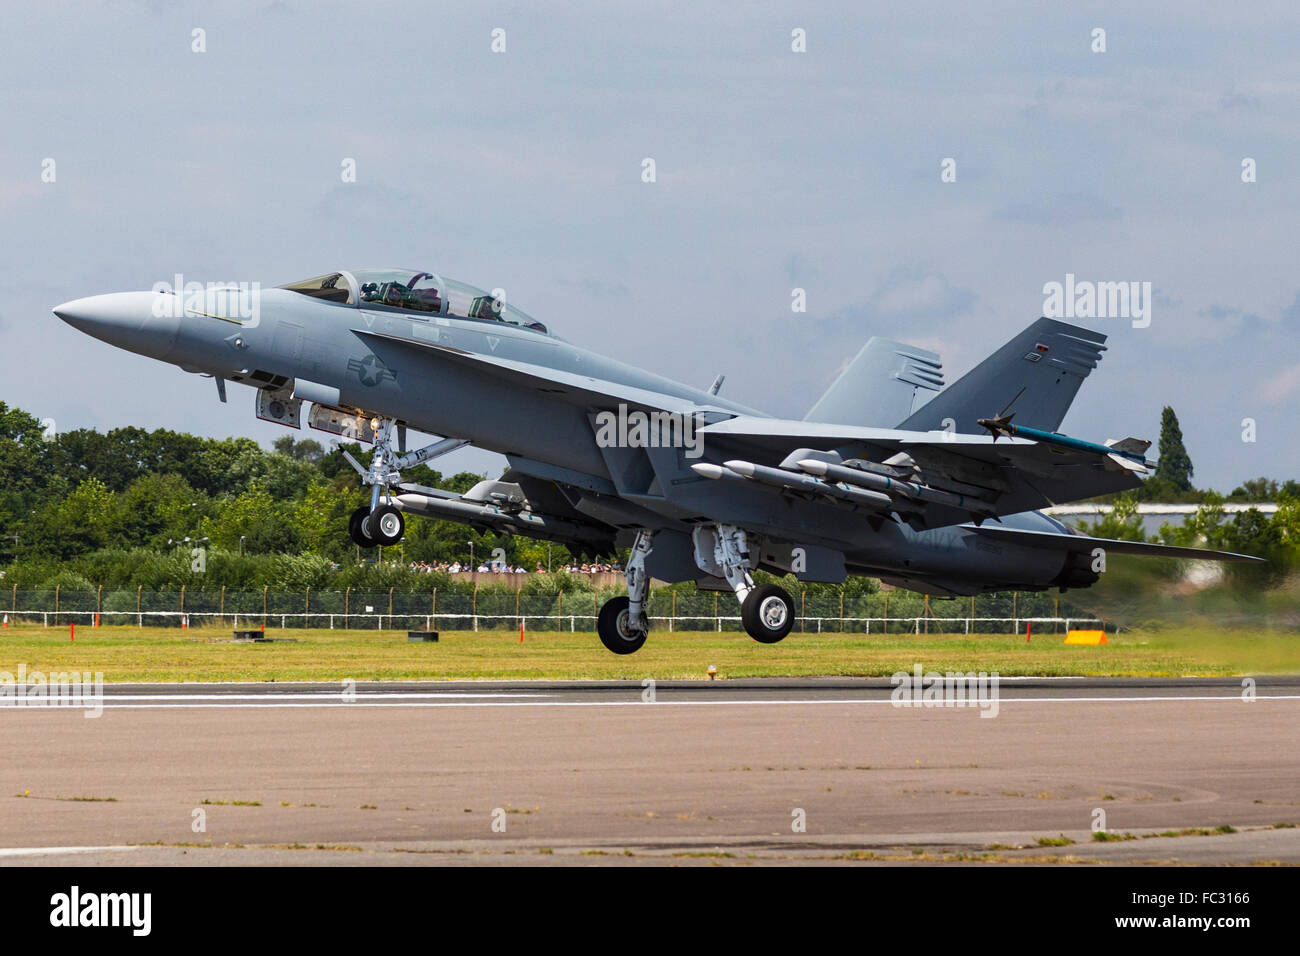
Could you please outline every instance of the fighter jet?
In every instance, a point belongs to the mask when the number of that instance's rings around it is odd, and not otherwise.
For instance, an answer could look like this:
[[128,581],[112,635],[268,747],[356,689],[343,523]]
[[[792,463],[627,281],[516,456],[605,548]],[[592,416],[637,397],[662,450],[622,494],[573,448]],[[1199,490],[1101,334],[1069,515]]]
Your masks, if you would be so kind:
[[[734,592],[746,632],[762,643],[783,640],[795,623],[795,605],[785,588],[754,582],[756,568],[806,581],[840,582],[853,573],[932,595],[970,595],[987,591],[1085,588],[1099,580],[1108,554],[1127,553],[1229,561],[1257,561],[1244,555],[1086,537],[1036,509],[1138,487],[1154,465],[1144,457],[1150,443],[1132,438],[1096,443],[1057,431],[1079,388],[1103,356],[1104,334],[1042,317],[946,389],[939,355],[881,337],[870,339],[801,421],[776,418],[721,396],[722,377],[702,390],[573,345],[512,304],[500,288],[491,292],[420,269],[341,270],[274,288],[167,286],[77,299],[52,310],[63,321],[107,343],[213,378],[223,403],[229,381],[252,387],[257,417],[293,428],[308,426],[374,446],[368,464],[347,455],[371,499],[351,516],[350,535],[359,546],[389,545],[401,540],[406,515],[425,515],[566,544],[578,552],[605,554],[627,548],[626,593],[603,604],[596,625],[602,644],[619,655],[639,650],[650,630],[646,607],[651,578]],[[509,469],[461,494],[412,483],[401,472],[468,444],[505,455]],[[407,428],[441,439],[409,451]]]

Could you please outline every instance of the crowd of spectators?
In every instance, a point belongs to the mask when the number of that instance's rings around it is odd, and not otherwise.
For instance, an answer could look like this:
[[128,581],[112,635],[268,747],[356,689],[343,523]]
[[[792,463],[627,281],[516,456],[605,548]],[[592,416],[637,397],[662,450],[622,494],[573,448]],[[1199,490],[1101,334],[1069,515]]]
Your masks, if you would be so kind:
[[[414,572],[431,573],[437,572],[454,574],[463,573],[493,573],[506,574],[547,573],[540,561],[532,572],[521,565],[512,566],[508,563],[484,561],[475,566],[469,561],[462,562],[457,560],[450,562],[437,562],[415,561],[410,562],[410,570]],[[621,566],[618,562],[608,563],[580,563],[574,562],[557,568],[558,572],[577,574],[592,574],[614,572],[621,572]]]

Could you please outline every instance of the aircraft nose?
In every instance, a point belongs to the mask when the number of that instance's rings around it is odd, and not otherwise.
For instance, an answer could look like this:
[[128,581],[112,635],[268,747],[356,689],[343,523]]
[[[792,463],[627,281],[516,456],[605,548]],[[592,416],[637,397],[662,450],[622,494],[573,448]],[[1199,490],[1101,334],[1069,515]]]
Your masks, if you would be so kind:
[[57,317],[83,332],[115,346],[157,358],[164,357],[174,343],[179,327],[179,316],[172,304],[172,297],[152,292],[128,292],[98,295],[70,301],[55,307],[52,311]]

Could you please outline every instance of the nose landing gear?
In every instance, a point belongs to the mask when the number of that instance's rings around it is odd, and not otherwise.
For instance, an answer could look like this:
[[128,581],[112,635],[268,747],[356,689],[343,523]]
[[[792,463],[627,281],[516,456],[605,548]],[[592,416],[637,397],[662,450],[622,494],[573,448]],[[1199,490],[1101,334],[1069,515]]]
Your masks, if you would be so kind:
[[372,514],[370,506],[362,506],[354,511],[349,520],[349,536],[354,543],[362,547],[389,546],[400,541],[404,533],[404,519],[401,513],[394,507],[385,504]]
[[[399,446],[404,445],[404,426],[398,427],[396,420],[384,418],[373,421],[374,449],[369,467],[364,468],[344,450],[344,457],[361,476],[362,484],[371,486],[371,503],[353,511],[349,521],[349,538],[360,547],[389,546],[401,540],[404,532],[404,519],[400,511],[391,503],[389,488],[402,482],[400,470],[428,461],[468,444],[465,440],[447,438],[404,455]],[[394,431],[399,439],[394,442]]]

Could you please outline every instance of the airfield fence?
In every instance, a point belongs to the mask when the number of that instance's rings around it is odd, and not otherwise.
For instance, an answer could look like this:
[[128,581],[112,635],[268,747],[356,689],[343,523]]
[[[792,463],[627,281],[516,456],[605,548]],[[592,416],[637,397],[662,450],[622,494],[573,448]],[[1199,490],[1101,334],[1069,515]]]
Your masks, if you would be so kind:
[[[286,592],[269,590],[149,591],[139,588],[109,591],[11,590],[4,614],[12,624],[189,627],[213,626],[282,628],[492,630],[523,628],[533,631],[593,631],[601,603],[618,593],[617,589],[530,594],[499,589],[463,593],[333,590]],[[1021,634],[1029,626],[1041,632],[1063,632],[1074,627],[1115,628],[1097,618],[1069,607],[1044,594],[994,595],[933,601],[920,595],[897,591],[850,595],[794,593],[797,632],[876,634]],[[730,593],[660,589],[651,591],[649,615],[656,631],[743,631],[738,606]]]

